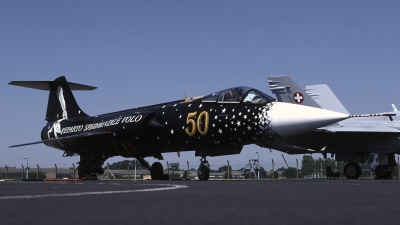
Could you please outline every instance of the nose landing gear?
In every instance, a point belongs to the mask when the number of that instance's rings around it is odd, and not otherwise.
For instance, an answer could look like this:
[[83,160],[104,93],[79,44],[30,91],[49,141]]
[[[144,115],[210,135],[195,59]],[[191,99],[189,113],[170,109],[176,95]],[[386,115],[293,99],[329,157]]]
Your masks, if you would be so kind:
[[197,172],[198,172],[198,179],[202,181],[208,180],[210,172],[208,160],[207,162],[206,157],[202,157],[200,161],[200,165]]

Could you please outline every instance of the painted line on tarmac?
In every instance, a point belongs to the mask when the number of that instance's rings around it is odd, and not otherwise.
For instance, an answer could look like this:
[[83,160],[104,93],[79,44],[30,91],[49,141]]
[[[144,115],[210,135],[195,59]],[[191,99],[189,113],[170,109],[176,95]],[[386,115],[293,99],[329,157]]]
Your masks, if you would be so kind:
[[169,186],[167,187],[163,187],[146,189],[136,190],[130,190],[110,191],[90,192],[67,193],[61,194],[53,194],[33,195],[12,196],[8,196],[0,197],[0,200],[13,199],[29,199],[36,198],[57,197],[65,197],[74,196],[95,195],[116,194],[126,193],[145,192],[162,191],[187,188],[189,187],[185,185],[179,185],[159,184],[155,184],[153,185],[164,186]]

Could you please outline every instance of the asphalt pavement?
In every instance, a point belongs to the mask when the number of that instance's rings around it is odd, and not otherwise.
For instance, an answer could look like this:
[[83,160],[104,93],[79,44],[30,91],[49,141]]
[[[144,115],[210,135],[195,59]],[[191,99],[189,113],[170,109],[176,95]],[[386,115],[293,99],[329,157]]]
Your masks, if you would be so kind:
[[113,224],[164,224],[238,224],[243,225],[252,224],[400,224],[399,202],[400,198],[400,182],[396,180],[306,180],[220,181],[114,181],[41,182],[0,182],[0,224]]

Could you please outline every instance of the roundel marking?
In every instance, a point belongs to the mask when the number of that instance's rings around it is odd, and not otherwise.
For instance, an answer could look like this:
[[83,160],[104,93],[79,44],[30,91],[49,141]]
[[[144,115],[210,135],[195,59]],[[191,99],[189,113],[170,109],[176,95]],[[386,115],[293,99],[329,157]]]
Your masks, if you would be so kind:
[[304,97],[302,93],[298,92],[296,92],[293,96],[294,101],[299,104],[300,104],[304,101]]

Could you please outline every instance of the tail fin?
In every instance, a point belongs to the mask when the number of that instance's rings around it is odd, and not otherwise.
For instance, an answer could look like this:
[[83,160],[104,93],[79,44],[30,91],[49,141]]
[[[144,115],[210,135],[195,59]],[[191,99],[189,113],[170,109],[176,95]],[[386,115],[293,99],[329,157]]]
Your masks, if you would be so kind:
[[73,95],[71,90],[93,90],[98,87],[89,86],[70,82],[69,83],[63,75],[52,81],[12,81],[8,84],[24,87],[50,91],[49,96],[46,116],[46,120],[49,121],[63,119],[71,119],[73,118],[78,119],[88,117],[88,115],[81,110],[76,101]]
[[398,111],[395,105],[396,104],[392,104],[393,111],[396,112]]
[[307,94],[303,89],[301,89],[289,76],[283,75],[281,76],[276,76],[268,77],[269,88],[272,92],[272,93],[276,95],[278,101],[282,102],[293,103],[309,106],[318,108],[322,108]]
[[324,109],[326,109],[330,110],[347,114],[350,114],[332,91],[327,84],[320,84],[318,85],[312,85],[306,86],[306,93]]

